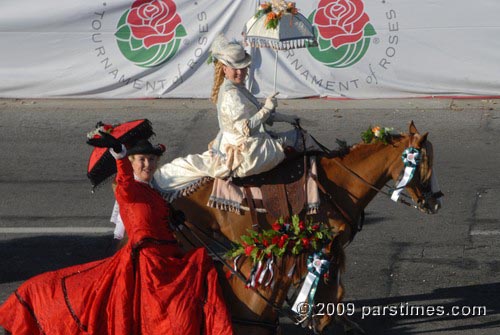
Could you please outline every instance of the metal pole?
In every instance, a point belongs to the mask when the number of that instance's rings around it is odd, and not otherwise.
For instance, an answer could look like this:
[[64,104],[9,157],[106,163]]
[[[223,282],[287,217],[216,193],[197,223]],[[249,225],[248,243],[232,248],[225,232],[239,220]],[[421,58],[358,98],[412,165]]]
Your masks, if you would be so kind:
[[278,51],[280,50],[274,50],[276,51],[275,60],[275,65],[274,82],[274,90],[273,94],[274,93],[276,92],[276,87],[277,71],[278,54]]

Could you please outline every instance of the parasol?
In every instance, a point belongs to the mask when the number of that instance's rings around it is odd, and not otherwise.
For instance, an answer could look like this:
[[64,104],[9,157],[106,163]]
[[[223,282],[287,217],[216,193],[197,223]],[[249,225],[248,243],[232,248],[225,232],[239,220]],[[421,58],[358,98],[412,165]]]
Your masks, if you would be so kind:
[[255,15],[245,24],[243,34],[245,44],[255,48],[269,48],[274,49],[276,53],[275,58],[274,90],[276,93],[277,63],[279,50],[284,50],[308,47],[317,45],[316,39],[312,25],[300,12],[299,14],[294,2],[289,2],[282,0],[274,0],[260,4]]
[[[144,119],[140,119],[116,125],[111,125],[100,122],[96,125],[96,129],[88,134],[87,137],[91,138],[99,135],[99,131],[108,132],[126,146],[130,147],[140,139],[147,139],[154,134],[150,120]],[[87,171],[87,175],[93,187],[94,188],[109,177],[116,173],[116,162],[107,148],[94,147],[89,159]]]

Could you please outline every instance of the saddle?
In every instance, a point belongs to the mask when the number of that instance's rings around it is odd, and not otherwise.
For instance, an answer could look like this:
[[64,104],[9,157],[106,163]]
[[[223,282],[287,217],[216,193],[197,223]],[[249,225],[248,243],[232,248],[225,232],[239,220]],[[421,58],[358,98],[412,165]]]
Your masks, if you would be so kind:
[[[272,170],[256,175],[240,178],[233,178],[232,183],[238,186],[247,189],[251,187],[257,187],[261,189],[263,206],[267,210],[269,214],[276,218],[283,217],[290,217],[291,215],[300,213],[306,205],[307,200],[306,189],[306,172],[309,168],[309,158],[302,153],[298,153],[286,158],[285,160]],[[252,199],[247,198],[247,203],[251,206]],[[250,193],[246,192],[247,196]]]

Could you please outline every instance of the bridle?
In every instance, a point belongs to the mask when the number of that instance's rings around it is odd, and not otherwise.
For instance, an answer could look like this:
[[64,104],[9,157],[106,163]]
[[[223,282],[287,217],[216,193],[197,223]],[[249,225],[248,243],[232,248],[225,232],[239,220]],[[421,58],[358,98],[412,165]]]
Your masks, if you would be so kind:
[[[422,192],[421,196],[416,195],[417,199],[417,204],[412,203],[414,201],[409,195],[402,193],[397,202],[412,208],[420,210],[424,209],[424,205],[432,199],[437,199],[444,195],[441,191],[433,192],[428,185],[423,185],[421,178],[419,178],[420,185],[418,186],[422,189],[429,189],[428,191]],[[383,194],[390,199],[393,193],[398,188],[391,187],[386,183],[380,188],[369,182],[350,168],[338,161],[333,159],[332,161],[344,170],[367,186],[379,193]],[[331,155],[333,152],[325,146],[318,142],[313,136],[309,134],[313,140],[326,155]],[[297,128],[302,130],[301,125],[296,125]],[[388,188],[388,192],[384,190]],[[338,207],[336,203],[334,207]],[[405,149],[411,148],[409,146]],[[406,184],[403,188],[406,188]],[[326,194],[329,198],[329,194]]]

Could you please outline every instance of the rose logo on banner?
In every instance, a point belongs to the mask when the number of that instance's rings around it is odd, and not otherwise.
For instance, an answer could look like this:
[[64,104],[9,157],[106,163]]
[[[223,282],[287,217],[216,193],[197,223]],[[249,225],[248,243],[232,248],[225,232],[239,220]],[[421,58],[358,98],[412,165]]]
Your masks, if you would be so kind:
[[115,34],[119,48],[123,55],[137,66],[146,67],[153,67],[169,60],[177,53],[181,42],[181,38],[187,35],[186,31],[181,23],[181,19],[176,10],[176,6],[173,0],[136,0],[132,5],[121,17],[117,26],[117,31]]
[[368,49],[372,36],[376,35],[375,29],[369,22],[369,17],[365,12],[362,0],[320,0],[317,10],[313,11],[308,18],[310,22],[315,25],[315,33],[318,37],[318,46],[308,48],[311,55],[317,60],[330,67],[337,68],[343,68],[348,67],[358,62],[364,56]]

